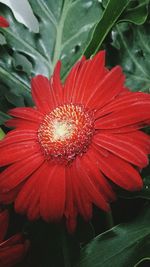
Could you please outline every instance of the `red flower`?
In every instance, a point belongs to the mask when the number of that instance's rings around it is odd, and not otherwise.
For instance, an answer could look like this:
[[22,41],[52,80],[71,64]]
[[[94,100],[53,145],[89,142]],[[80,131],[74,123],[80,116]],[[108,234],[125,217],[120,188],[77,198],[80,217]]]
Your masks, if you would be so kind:
[[6,210],[0,213],[0,266],[3,267],[11,267],[22,260],[25,255],[29,245],[28,241],[26,241],[24,240],[22,235],[21,234],[17,234],[5,241],[3,241],[7,231],[8,225],[8,220],[9,220],[8,216],[8,212]]
[[93,58],[88,60],[84,58],[74,65],[63,86],[60,80],[60,61],[56,66],[53,75],[50,80],[40,74],[32,79],[32,95],[36,108],[15,108],[8,113],[15,117],[6,124],[17,129],[10,131],[0,145],[0,166],[10,165],[0,175],[0,195],[1,202],[7,203],[15,201],[15,210],[20,213],[26,213],[31,220],[41,217],[47,221],[59,221],[63,215],[66,217],[68,229],[73,232],[78,212],[88,221],[92,215],[92,203],[105,211],[109,210],[109,202],[115,199],[115,195],[112,189],[112,182],[127,190],[140,190],[143,182],[137,169],[145,167],[148,163],[147,155],[150,151],[150,137],[138,130],[150,122],[150,95],[141,92],[135,93],[129,91],[124,85],[125,78],[119,65],[109,71],[105,66],[104,52],[102,51]]
[[0,27],[9,27],[9,23],[4,17],[0,16]]

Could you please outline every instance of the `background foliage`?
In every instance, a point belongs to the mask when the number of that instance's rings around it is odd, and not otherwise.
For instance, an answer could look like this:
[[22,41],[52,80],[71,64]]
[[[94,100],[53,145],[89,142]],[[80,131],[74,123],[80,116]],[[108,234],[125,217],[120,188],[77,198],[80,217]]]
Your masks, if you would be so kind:
[[[39,32],[33,33],[21,23],[17,22],[9,8],[3,4],[0,4],[0,14],[6,17],[10,23],[10,27],[6,29],[0,29],[0,123],[3,130],[8,132],[3,123],[10,117],[6,114],[8,109],[17,106],[32,106],[32,102],[30,92],[30,78],[40,73],[49,77],[51,74],[58,59],[62,59],[62,80],[64,80],[68,72],[74,63],[84,54],[89,57],[101,49],[107,49],[107,66],[111,67],[117,64],[121,65],[127,77],[127,84],[132,90],[149,92],[150,86],[150,41],[149,37],[150,31],[150,20],[149,13],[150,5],[149,0],[124,0],[120,1],[116,0],[42,0],[28,0],[39,23]],[[10,227],[10,231],[19,227],[25,231],[31,240],[32,246],[28,256],[24,262],[24,266],[33,267],[64,266],[69,267],[73,266],[90,267],[109,267],[114,266],[119,267],[146,266],[150,266],[150,229],[149,225],[150,217],[150,208],[149,204],[150,194],[150,166],[141,172],[144,180],[144,187],[142,191],[137,193],[131,194],[118,189],[119,197],[118,201],[112,204],[113,223],[116,226],[111,229],[107,230],[111,226],[105,224],[109,221],[105,214],[95,208],[92,220],[88,225],[79,218],[77,231],[74,236],[69,236],[62,225],[48,225],[41,221],[31,224],[26,219],[15,214],[12,207],[10,207],[12,222]],[[4,136],[1,130],[0,135]]]

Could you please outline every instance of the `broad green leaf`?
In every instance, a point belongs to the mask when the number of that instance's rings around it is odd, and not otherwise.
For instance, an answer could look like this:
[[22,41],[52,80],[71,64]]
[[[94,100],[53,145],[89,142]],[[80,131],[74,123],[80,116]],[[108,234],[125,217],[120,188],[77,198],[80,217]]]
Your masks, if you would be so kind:
[[102,44],[102,43],[109,32],[112,28],[119,17],[125,9],[130,1],[131,0],[124,0],[120,1],[116,0],[109,0],[107,4],[104,12],[102,17],[99,21],[95,29],[90,42],[88,46],[85,51],[85,55],[88,57],[89,57],[97,52],[100,48]]
[[143,258],[150,256],[150,229],[149,225],[150,217],[150,208],[149,206],[145,210],[141,215],[141,216],[134,221],[118,225],[113,228],[112,229],[101,234],[95,238],[87,245],[81,249],[81,255],[80,260],[77,266],[82,267],[113,267],[111,266],[120,267],[132,267],[139,261]]
[[140,25],[144,23],[145,22],[148,15],[148,5],[150,1],[148,0],[140,0],[137,2],[139,3],[135,5],[133,1],[130,1],[130,2],[127,8],[123,13],[119,19],[119,23],[120,22],[124,21],[133,23],[137,25]]
[[83,0],[79,0],[75,1],[71,0],[33,0],[35,1],[29,0],[31,6],[34,14],[37,18],[39,23],[39,33],[33,33],[23,25],[16,21],[10,9],[0,3],[0,14],[6,17],[10,23],[10,27],[1,29],[0,31],[5,37],[7,44],[0,51],[0,81],[4,83],[8,88],[8,95],[11,90],[11,102],[15,105],[31,105],[30,92],[30,81],[31,77],[37,74],[42,74],[49,77],[52,72],[57,61],[61,58],[63,65],[62,72],[62,76],[64,76],[75,62],[82,54],[94,26],[102,15],[103,10],[100,3],[96,0],[91,1]]
[[[148,6],[150,2],[149,0],[139,0],[135,1],[129,1],[127,7],[121,15],[118,20],[118,22],[120,22],[124,21],[133,23],[137,25],[140,25],[144,23],[148,15]],[[105,9],[109,0],[102,0],[102,5]]]
[[126,83],[128,87],[135,91],[145,91],[149,92],[150,84],[150,74],[149,76],[150,62],[149,58],[150,52],[150,37],[149,39],[150,31],[150,23],[148,22],[142,26],[132,26],[126,23],[122,23],[116,26],[114,30],[112,35],[113,41],[113,46],[117,49],[118,53],[118,62],[123,68],[126,74],[127,78],[127,83]]

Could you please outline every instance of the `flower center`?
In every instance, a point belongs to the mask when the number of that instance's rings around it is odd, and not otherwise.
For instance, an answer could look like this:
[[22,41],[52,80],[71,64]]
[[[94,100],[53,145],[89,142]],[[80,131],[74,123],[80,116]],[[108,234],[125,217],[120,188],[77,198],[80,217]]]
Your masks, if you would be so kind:
[[85,109],[82,105],[67,104],[59,106],[49,113],[45,117],[38,130],[38,139],[41,146],[47,159],[54,159],[58,162],[65,164],[69,163],[73,161],[77,155],[81,155],[86,152],[91,142],[92,137],[94,133],[94,113]]

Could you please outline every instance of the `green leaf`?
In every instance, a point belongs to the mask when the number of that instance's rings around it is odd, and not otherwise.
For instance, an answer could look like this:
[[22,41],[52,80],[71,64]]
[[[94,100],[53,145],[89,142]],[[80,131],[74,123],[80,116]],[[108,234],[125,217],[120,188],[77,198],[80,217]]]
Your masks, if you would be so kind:
[[1,111],[0,112],[0,125],[1,125],[6,121],[11,118],[10,117],[10,116]]
[[134,2],[130,1],[129,5],[128,6],[127,10],[125,10],[119,19],[119,22],[123,22],[124,21],[133,23],[137,25],[141,25],[142,24],[146,21],[148,14],[148,8],[149,0],[139,0],[137,5],[134,5]]
[[4,138],[5,134],[1,128],[0,129],[0,140],[2,140]]
[[105,38],[118,19],[119,17],[125,9],[130,1],[131,0],[124,0],[120,1],[116,0],[109,0],[106,7],[102,17],[99,21],[97,25],[92,36],[92,38],[88,46],[85,51],[85,55],[89,58],[91,55],[96,54],[96,53],[100,48]]
[[31,77],[37,74],[42,74],[49,77],[52,72],[57,61],[61,59],[63,63],[62,76],[64,76],[75,62],[83,53],[83,51],[94,27],[98,20],[101,16],[103,11],[100,3],[96,0],[91,1],[83,0],[79,0],[75,1],[71,0],[33,0],[35,1],[29,0],[30,4],[39,22],[39,33],[33,33],[23,25],[17,22],[9,8],[1,4],[0,5],[0,14],[6,17],[10,23],[10,27],[6,28],[0,29],[6,40],[7,44],[0,51],[0,80],[8,87],[11,92],[11,102],[15,105],[31,105],[32,103],[30,97],[30,81]]
[[[137,0],[135,1],[129,1],[129,3],[124,11],[119,18],[118,22],[129,22],[133,23],[137,25],[140,25],[144,23],[148,15],[148,8],[150,1],[150,0]],[[102,0],[102,5],[105,9],[109,0]]]
[[135,91],[144,91],[149,92],[150,84],[150,74],[149,76],[150,62],[149,58],[150,52],[150,41],[149,37],[150,33],[150,23],[147,22],[144,26],[135,26],[124,23],[117,25],[113,32],[112,36],[113,40],[113,46],[117,49],[118,53],[118,62],[123,68],[125,72],[127,77],[127,81],[126,85],[130,88]]
[[145,258],[141,259],[138,263],[133,266],[135,267],[144,267],[145,265],[145,267],[150,265],[150,257]]
[[78,266],[83,267],[113,267],[111,266],[120,267],[132,267],[140,260],[145,257],[149,257],[150,253],[150,229],[149,225],[150,217],[150,207],[148,206],[138,219],[132,222],[128,223],[121,224],[116,226],[110,230],[101,234],[95,238],[87,245],[81,250],[81,255],[80,260]]

